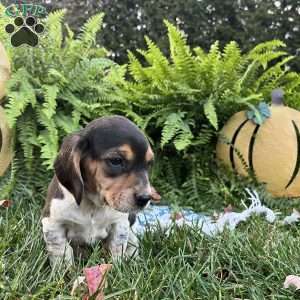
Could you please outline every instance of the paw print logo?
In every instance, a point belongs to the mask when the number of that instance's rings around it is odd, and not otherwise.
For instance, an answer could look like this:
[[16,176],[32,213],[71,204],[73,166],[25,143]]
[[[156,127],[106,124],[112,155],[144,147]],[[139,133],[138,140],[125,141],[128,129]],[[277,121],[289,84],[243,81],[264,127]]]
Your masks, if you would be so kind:
[[7,33],[11,34],[11,42],[12,46],[17,47],[18,47],[24,44],[34,47],[38,44],[38,39],[39,39],[38,35],[44,32],[44,26],[36,21],[36,19],[32,16],[28,16],[25,20],[21,17],[16,17],[14,21],[14,24],[10,24],[6,25],[5,30]]

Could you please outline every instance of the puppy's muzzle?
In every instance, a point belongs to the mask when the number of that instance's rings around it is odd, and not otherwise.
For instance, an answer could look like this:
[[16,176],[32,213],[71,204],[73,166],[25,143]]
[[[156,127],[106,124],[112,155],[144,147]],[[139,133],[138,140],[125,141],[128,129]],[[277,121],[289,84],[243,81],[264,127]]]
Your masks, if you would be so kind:
[[136,205],[141,208],[145,207],[151,199],[152,198],[150,194],[142,194],[140,195],[136,195],[135,198]]

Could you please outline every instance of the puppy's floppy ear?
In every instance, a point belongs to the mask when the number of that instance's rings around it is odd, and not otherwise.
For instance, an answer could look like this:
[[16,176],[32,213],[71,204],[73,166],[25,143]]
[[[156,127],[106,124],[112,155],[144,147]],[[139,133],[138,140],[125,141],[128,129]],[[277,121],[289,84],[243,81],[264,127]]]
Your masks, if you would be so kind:
[[58,156],[55,161],[54,166],[55,172],[58,179],[61,184],[71,193],[72,193],[78,205],[80,205],[81,199],[83,194],[84,186],[80,166],[80,162],[86,148],[87,141],[83,137],[78,134],[75,134],[68,136],[64,139]]

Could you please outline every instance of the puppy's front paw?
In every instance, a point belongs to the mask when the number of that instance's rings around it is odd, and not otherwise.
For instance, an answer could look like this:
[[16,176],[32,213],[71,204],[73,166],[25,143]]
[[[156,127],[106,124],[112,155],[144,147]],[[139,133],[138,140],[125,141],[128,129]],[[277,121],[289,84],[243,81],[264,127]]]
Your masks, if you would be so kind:
[[67,245],[66,247],[63,255],[51,255],[49,256],[51,267],[54,269],[62,265],[66,266],[68,268],[74,266],[74,261],[73,250],[71,246]]
[[132,231],[130,230],[128,238],[127,248],[126,249],[125,256],[128,258],[134,258],[138,257],[139,253],[139,241],[138,239]]
[[138,247],[134,246],[131,246],[129,244],[125,253],[125,257],[129,259],[138,257],[139,255],[139,251]]
[[109,248],[111,256],[113,261],[117,262],[122,260],[125,256],[125,250],[126,245],[122,245],[114,246],[111,245]]

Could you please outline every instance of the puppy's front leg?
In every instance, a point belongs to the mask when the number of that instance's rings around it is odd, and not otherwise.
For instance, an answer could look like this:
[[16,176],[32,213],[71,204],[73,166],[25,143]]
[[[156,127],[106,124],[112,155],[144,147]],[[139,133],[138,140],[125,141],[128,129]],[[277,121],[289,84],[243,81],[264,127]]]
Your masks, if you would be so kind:
[[121,223],[116,223],[112,225],[112,228],[106,243],[106,245],[108,249],[111,253],[113,259],[117,259],[117,260],[123,257],[126,251],[128,242],[129,232],[130,228],[129,226],[129,222],[119,222]]
[[57,221],[47,217],[42,219],[42,222],[44,238],[49,256],[50,262],[53,268],[57,264],[63,261],[69,266],[73,265],[74,262],[73,251],[72,247],[68,243],[66,235],[66,231],[63,225]]
[[128,243],[125,255],[128,257],[137,257],[139,253],[138,254],[139,248],[139,241],[137,237],[130,228],[128,240]]

